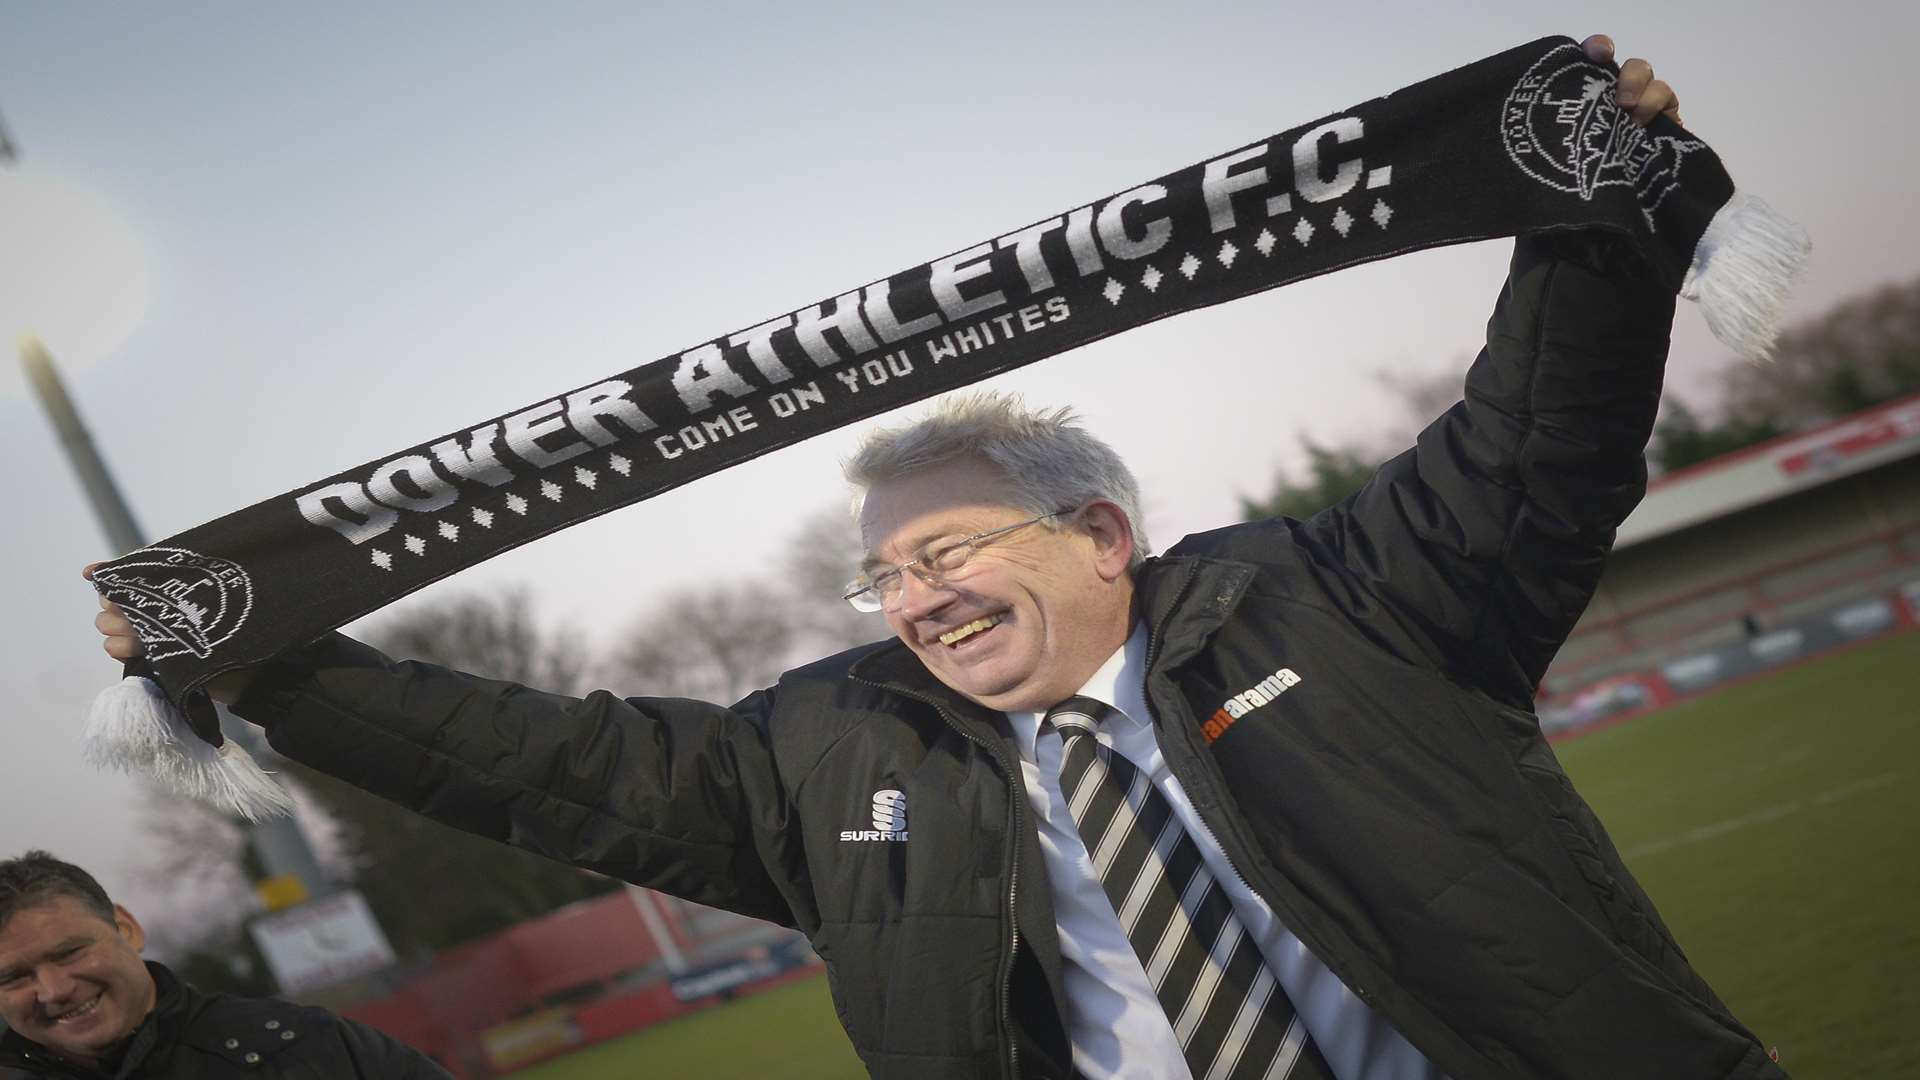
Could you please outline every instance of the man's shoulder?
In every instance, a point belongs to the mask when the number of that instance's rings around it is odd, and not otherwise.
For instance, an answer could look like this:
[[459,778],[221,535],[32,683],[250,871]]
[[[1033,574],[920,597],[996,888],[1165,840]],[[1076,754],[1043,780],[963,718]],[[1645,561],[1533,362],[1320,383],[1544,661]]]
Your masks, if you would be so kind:
[[273,1059],[293,1047],[327,1037],[345,1020],[324,1009],[272,998],[257,998],[225,993],[206,993],[190,989],[191,1002],[177,1042],[240,1066],[254,1066]]
[[844,650],[783,672],[774,689],[772,707],[768,712],[769,722],[779,717],[806,716],[810,730],[823,731],[821,720],[839,712],[853,718],[882,705],[887,695],[875,684],[889,682],[896,673],[909,669],[924,671],[910,652],[893,637]]
[[849,648],[828,656],[794,667],[781,675],[781,685],[804,685],[814,683],[831,684],[843,681],[865,658],[896,648],[903,648],[896,639],[889,637]]
[[1168,549],[1162,559],[1201,558],[1245,560],[1272,556],[1277,546],[1284,548],[1294,546],[1301,522],[1289,517],[1274,517],[1234,523],[1184,536]]
[[1236,523],[1184,536],[1161,556],[1149,561],[1142,571],[1141,586],[1148,594],[1165,587],[1164,583],[1185,578],[1187,565],[1217,572],[1229,565],[1257,573],[1267,581],[1266,590],[1290,591],[1278,583],[1298,576],[1312,565],[1324,561],[1308,524],[1286,516]]
[[289,1068],[298,1062],[303,1070],[318,1067],[344,1079],[363,1075],[369,1051],[378,1067],[407,1065],[407,1075],[414,1075],[415,1059],[425,1068],[419,1052],[358,1022],[321,1007],[275,999],[193,991],[192,1010],[175,1041],[180,1046],[248,1071],[264,1070],[264,1075],[277,1075],[272,1071],[276,1061]]

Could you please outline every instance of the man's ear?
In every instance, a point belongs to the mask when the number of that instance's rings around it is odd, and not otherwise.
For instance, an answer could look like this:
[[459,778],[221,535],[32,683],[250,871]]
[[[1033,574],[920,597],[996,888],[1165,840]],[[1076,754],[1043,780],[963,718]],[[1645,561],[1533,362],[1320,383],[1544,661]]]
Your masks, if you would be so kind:
[[1108,500],[1099,499],[1088,503],[1079,513],[1081,527],[1093,542],[1096,570],[1104,581],[1115,581],[1127,573],[1135,548],[1131,523],[1118,505]]
[[122,906],[115,904],[115,927],[136,953],[143,949],[145,937],[144,930],[132,913]]

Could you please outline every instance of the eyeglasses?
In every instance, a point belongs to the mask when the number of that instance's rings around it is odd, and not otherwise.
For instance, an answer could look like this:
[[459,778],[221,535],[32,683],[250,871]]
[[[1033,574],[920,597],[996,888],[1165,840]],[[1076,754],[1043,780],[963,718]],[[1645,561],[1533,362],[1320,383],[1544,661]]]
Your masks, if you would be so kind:
[[923,551],[917,558],[871,575],[863,575],[850,582],[842,597],[856,610],[865,613],[896,609],[903,588],[905,572],[911,571],[928,584],[937,586],[952,578],[966,566],[978,549],[994,539],[1043,521],[1076,513],[1075,509],[1063,509],[945,543]]

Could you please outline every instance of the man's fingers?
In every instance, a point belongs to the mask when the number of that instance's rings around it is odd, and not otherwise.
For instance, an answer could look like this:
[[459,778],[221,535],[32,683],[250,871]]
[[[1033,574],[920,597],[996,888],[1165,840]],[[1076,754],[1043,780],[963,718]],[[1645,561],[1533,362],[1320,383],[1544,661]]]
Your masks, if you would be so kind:
[[1643,59],[1634,58],[1628,60],[1621,66],[1615,87],[1616,101],[1624,108],[1631,108],[1654,80],[1654,74],[1651,65]]
[[97,561],[88,564],[83,567],[82,574],[84,579],[91,581],[95,570],[105,563]]
[[1662,80],[1653,80],[1630,110],[1635,124],[1645,125],[1663,113],[1678,119],[1678,98],[1668,84]]
[[144,655],[144,649],[133,626],[120,607],[102,599],[101,611],[96,614],[94,621],[96,628],[103,636],[102,647],[115,660],[127,661]]
[[1610,61],[1614,54],[1614,43],[1608,35],[1602,34],[1596,34],[1588,37],[1581,43],[1581,47],[1589,59],[1597,63],[1604,63]]
[[1631,58],[1622,65],[1615,87],[1615,101],[1621,108],[1627,110],[1635,124],[1644,126],[1656,116],[1664,114],[1678,122],[1678,98],[1669,84],[1654,77],[1653,67],[1643,59]]

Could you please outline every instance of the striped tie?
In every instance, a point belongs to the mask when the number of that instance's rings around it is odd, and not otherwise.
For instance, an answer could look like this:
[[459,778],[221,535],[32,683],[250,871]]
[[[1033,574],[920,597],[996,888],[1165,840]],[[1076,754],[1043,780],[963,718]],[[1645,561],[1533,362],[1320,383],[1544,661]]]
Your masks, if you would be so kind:
[[1046,719],[1062,736],[1061,789],[1104,888],[1174,1029],[1194,1080],[1314,1080],[1333,1076],[1225,895],[1205,866],[1199,850],[1148,776],[1093,737],[1100,722],[1116,710],[1090,698],[1074,697],[1048,711]]

